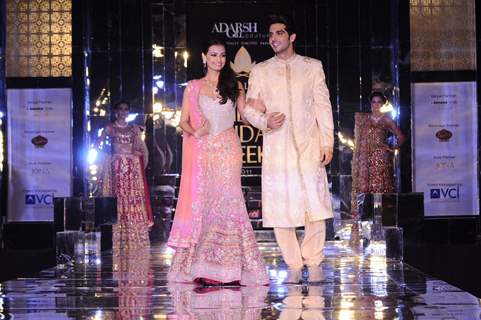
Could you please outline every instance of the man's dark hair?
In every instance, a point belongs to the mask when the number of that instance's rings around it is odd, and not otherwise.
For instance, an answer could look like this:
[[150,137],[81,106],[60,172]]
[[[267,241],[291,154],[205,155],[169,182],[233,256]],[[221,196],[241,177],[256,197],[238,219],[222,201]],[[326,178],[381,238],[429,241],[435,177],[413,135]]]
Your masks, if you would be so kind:
[[288,16],[277,13],[273,13],[275,14],[270,14],[268,17],[267,24],[268,30],[272,24],[278,23],[283,24],[285,25],[285,29],[289,36],[296,33],[296,29],[293,20]]

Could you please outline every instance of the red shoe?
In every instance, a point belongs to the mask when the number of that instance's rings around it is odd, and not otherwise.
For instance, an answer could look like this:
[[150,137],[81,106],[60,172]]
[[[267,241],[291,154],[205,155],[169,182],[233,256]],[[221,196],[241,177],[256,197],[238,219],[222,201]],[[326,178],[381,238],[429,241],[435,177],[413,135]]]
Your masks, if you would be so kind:
[[199,294],[203,294],[216,291],[223,289],[222,288],[218,286],[213,286],[207,287],[203,286],[201,287],[197,287],[193,289],[194,292]]
[[241,286],[240,281],[238,280],[226,283],[225,283],[215,280],[200,277],[200,278],[193,279],[195,283],[205,286]]
[[223,283],[219,281],[214,280],[206,278],[200,278],[202,282],[203,285],[210,286],[219,286],[223,285]]

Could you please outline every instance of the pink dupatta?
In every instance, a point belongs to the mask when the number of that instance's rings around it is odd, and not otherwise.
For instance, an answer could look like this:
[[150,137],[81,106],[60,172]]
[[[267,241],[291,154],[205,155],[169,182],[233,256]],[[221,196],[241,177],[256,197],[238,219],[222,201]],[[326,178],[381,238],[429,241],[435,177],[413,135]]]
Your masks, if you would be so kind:
[[[200,146],[200,141],[189,134],[185,133],[183,135],[182,160],[182,170],[180,187],[178,200],[173,223],[168,242],[168,246],[176,248],[187,248],[198,241],[196,235],[200,233],[201,218],[199,200],[200,202],[199,191],[201,171],[199,154]],[[200,80],[192,80],[185,90],[188,90],[188,103],[190,122],[191,126],[195,129],[200,127],[202,122],[202,115],[198,103],[198,99],[200,88]]]

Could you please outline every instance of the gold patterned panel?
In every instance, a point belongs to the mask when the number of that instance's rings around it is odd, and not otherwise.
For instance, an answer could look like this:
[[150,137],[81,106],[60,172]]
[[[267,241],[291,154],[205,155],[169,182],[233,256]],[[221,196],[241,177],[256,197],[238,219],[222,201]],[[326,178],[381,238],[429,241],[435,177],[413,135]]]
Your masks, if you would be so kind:
[[445,71],[476,70],[476,43],[475,0],[410,0],[410,24],[411,46],[411,71]]
[[7,59],[6,63],[7,77],[70,77],[72,73],[72,34],[72,20],[71,13],[72,5],[71,0],[7,0],[7,42],[6,47]]

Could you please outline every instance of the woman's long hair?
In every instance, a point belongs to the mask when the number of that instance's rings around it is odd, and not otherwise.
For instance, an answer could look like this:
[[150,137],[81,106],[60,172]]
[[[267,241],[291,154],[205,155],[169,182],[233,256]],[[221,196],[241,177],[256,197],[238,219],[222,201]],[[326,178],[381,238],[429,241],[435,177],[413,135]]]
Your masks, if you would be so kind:
[[[228,99],[234,102],[236,101],[239,95],[239,91],[236,73],[232,69],[228,60],[226,56],[226,62],[224,66],[220,72],[217,86],[218,92],[221,97],[220,103],[225,104]],[[216,45],[220,45],[226,48],[225,43],[221,40],[217,38],[210,38],[203,42],[202,51],[206,56],[208,51],[211,46]]]

